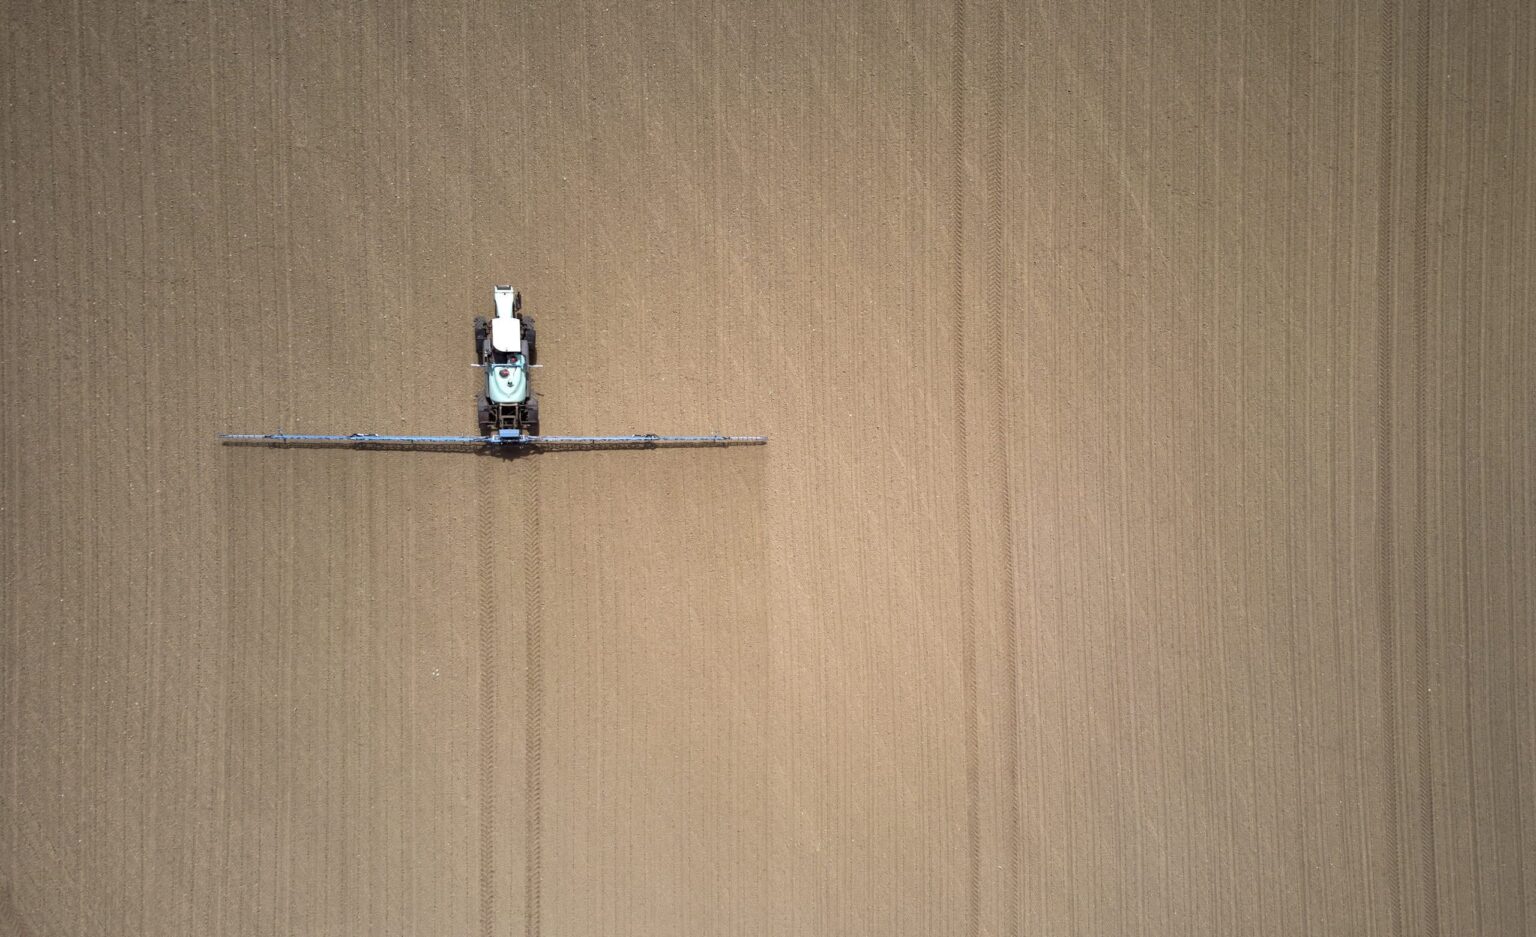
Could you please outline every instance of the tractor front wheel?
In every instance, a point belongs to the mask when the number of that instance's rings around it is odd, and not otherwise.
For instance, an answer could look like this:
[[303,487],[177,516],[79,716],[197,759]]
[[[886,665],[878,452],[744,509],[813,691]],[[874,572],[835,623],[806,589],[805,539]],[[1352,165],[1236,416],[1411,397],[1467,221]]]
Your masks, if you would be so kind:
[[489,324],[484,316],[476,316],[474,320],[475,344],[475,354],[477,363],[482,361],[485,350],[485,345],[489,332]]

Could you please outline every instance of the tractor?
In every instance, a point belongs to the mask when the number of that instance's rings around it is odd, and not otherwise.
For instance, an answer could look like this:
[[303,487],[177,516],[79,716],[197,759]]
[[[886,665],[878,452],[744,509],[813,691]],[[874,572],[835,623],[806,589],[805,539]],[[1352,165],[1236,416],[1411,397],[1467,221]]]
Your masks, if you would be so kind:
[[475,317],[474,324],[476,367],[484,371],[482,389],[474,396],[480,435],[384,435],[372,433],[328,434],[296,434],[281,432],[261,434],[219,434],[224,442],[237,445],[342,446],[361,448],[462,448],[493,452],[504,455],[559,449],[652,449],[665,447],[763,445],[768,441],[766,436],[681,436],[650,433],[625,435],[547,436],[540,433],[539,401],[530,389],[529,370],[538,367],[537,339],[534,320],[521,314],[521,297],[511,286],[499,285],[493,289],[495,318]]
[[530,389],[529,370],[537,365],[537,339],[534,319],[521,314],[521,296],[510,285],[497,285],[494,290],[495,317],[489,320],[479,315],[474,320],[475,347],[478,365],[485,373],[484,388],[476,397],[478,425],[483,436],[497,434],[504,430],[512,430],[522,437],[539,436],[539,400]]

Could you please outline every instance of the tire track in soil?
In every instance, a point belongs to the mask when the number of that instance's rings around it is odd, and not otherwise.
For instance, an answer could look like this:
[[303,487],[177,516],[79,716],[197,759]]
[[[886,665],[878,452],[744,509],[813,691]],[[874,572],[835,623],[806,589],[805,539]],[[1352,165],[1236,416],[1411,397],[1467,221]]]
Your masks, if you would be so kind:
[[1388,775],[1384,783],[1383,799],[1387,815],[1385,838],[1391,865],[1388,877],[1388,900],[1392,934],[1402,934],[1403,925],[1401,885],[1402,857],[1398,826],[1401,802],[1397,713],[1397,659],[1393,524],[1392,338],[1394,314],[1394,167],[1396,108],[1396,81],[1398,10],[1396,0],[1388,0],[1382,14],[1381,99],[1377,250],[1377,450],[1376,454],[1379,628],[1384,762]]
[[525,937],[537,937],[541,933],[542,739],[543,715],[542,628],[543,607],[542,586],[541,491],[539,468],[536,463],[529,468],[528,483],[532,496],[528,500],[528,514],[525,598],[527,611],[525,624],[527,661],[526,666],[526,826]]
[[961,572],[962,680],[966,758],[966,817],[968,850],[966,878],[966,934],[980,934],[980,866],[979,763],[977,654],[968,449],[968,417],[966,401],[965,200],[966,190],[965,153],[967,93],[966,78],[967,0],[955,0],[953,7],[954,26],[951,82],[952,134],[950,155],[953,262],[951,274],[951,297],[953,306],[952,345],[955,442],[956,513],[959,519],[957,551]]
[[1415,587],[1414,640],[1414,679],[1417,762],[1420,882],[1424,933],[1430,937],[1439,937],[1439,917],[1432,737],[1430,714],[1430,653],[1428,636],[1427,495],[1426,385],[1429,252],[1428,248],[1430,105],[1429,78],[1430,69],[1431,11],[1428,0],[1421,0],[1418,47],[1416,51],[1415,153],[1415,190],[1412,221],[1412,247],[1415,267],[1412,311],[1415,511],[1412,547]]
[[1017,625],[1016,580],[1006,362],[1006,318],[1004,276],[1004,110],[1006,92],[1004,46],[1006,0],[992,0],[985,31],[983,124],[985,136],[982,158],[984,308],[987,333],[987,390],[991,400],[992,425],[988,430],[988,472],[995,500],[993,516],[1001,519],[1004,663],[1007,669],[1005,705],[1009,708],[1000,723],[1005,734],[1004,815],[1007,854],[1003,901],[1003,932],[1013,934],[1020,930],[1020,891],[1022,872],[1020,824],[1019,655]]
[[[480,863],[479,917],[481,937],[490,937],[494,933],[495,913],[495,782],[498,649],[496,631],[497,617],[495,529],[496,510],[481,510],[478,528],[480,682],[479,695],[479,788],[480,806],[479,839]],[[494,463],[484,459],[478,470],[478,488],[482,495],[495,490]]]

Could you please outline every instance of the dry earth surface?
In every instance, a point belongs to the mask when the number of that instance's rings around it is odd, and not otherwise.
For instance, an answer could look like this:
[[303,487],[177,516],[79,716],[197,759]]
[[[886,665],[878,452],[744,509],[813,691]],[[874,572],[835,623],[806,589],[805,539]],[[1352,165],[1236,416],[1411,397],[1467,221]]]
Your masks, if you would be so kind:
[[[797,2],[5,3],[0,67],[1,642],[0,929],[15,935],[648,934],[1512,935],[1536,932],[1536,455],[1531,447],[1536,364],[1536,8],[1528,3]],[[547,431],[769,433],[768,448],[496,458],[445,454],[221,448],[216,431],[462,432],[471,429],[470,318],[510,279],[540,321]]]

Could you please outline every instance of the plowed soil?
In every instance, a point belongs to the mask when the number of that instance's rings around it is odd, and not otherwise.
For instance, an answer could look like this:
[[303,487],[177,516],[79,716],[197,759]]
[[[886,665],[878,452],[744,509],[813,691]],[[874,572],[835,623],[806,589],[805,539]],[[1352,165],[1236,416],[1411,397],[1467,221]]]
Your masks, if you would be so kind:
[[[800,2],[119,4],[5,4],[0,62],[0,572],[1,576],[0,932],[22,935],[977,935],[1536,934],[1536,400],[1536,6],[1519,2],[1219,3]],[[519,285],[539,327],[546,432],[768,433],[768,447],[528,456],[221,447],[216,432],[473,432],[471,322],[501,281]]]

